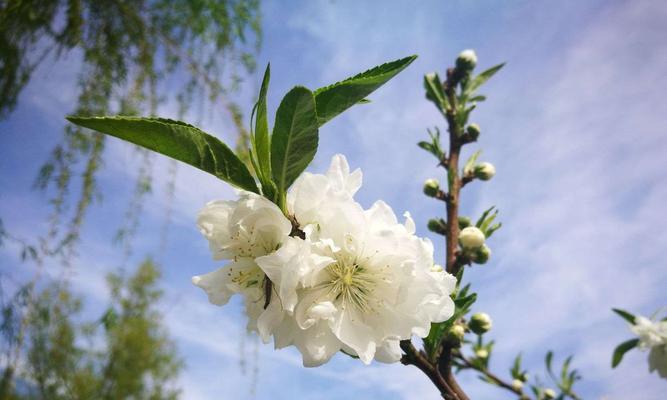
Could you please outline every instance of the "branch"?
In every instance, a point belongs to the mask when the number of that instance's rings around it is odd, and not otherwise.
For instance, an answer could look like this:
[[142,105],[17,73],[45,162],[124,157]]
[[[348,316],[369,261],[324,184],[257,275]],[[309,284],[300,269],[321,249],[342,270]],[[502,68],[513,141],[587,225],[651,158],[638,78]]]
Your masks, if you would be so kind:
[[521,399],[528,399],[528,398],[521,389],[516,389],[509,383],[501,379],[496,375],[492,373],[487,369],[474,364],[469,360],[468,360],[462,353],[458,352],[453,356],[466,367],[477,371],[484,375],[487,378],[498,386],[503,388],[517,395]]
[[439,373],[435,366],[429,361],[425,354],[417,350],[409,339],[400,342],[400,347],[405,353],[401,359],[401,363],[405,365],[413,365],[420,369],[425,375],[427,375],[440,392],[443,398],[447,400],[464,400],[457,396],[448,383]]
[[[458,215],[459,197],[461,185],[459,174],[459,157],[462,144],[460,140],[461,128],[457,121],[458,108],[456,94],[457,79],[452,68],[447,73],[447,79],[444,85],[445,93],[448,98],[449,105],[444,112],[448,124],[449,138],[449,155],[447,159],[448,182],[447,211],[446,256],[446,271],[456,276],[462,266],[457,255],[459,230]],[[452,371],[452,349],[448,346],[444,346],[437,362],[437,369],[460,400],[468,400],[467,396],[458,384]]]

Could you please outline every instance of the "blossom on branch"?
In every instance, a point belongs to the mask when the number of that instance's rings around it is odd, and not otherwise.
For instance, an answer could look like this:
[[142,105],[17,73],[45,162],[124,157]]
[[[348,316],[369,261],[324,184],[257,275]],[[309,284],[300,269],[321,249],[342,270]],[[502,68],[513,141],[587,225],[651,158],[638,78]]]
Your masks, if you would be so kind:
[[631,331],[637,335],[639,339],[638,347],[641,349],[650,349],[649,358],[649,372],[657,371],[662,378],[667,378],[667,320],[659,321],[654,321],[642,316],[636,316],[634,325],[630,327]]
[[[407,212],[404,223],[399,223],[392,209],[381,200],[366,210],[352,198],[361,185],[361,174],[359,170],[351,172],[344,156],[336,155],[326,175],[305,173],[295,182],[287,196],[287,207],[291,218],[305,238],[288,236],[293,227],[276,206],[266,206],[249,194],[242,194],[242,200],[235,202],[217,202],[212,205],[223,204],[222,211],[205,210],[199,220],[202,231],[209,240],[214,257],[236,259],[230,266],[195,279],[195,283],[206,290],[212,303],[223,305],[232,293],[241,293],[255,305],[245,308],[263,340],[267,341],[272,335],[277,348],[293,345],[302,352],[304,366],[317,366],[326,362],[339,351],[358,357],[367,365],[374,359],[383,362],[397,362],[401,356],[399,341],[415,336],[427,337],[432,323],[445,321],[453,315],[455,305],[449,295],[455,290],[456,278],[434,265],[432,242],[415,236],[415,224]],[[264,311],[262,284],[265,276],[273,283],[272,298]],[[237,273],[239,261],[245,268]]]

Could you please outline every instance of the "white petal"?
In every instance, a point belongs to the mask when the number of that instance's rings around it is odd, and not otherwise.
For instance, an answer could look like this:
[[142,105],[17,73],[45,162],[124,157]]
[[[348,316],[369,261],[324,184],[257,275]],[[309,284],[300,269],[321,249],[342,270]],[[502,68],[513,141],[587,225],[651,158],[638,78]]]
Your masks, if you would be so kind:
[[378,347],[375,356],[375,360],[384,363],[394,363],[400,361],[402,356],[402,352],[400,347],[399,340],[385,340],[382,345]]
[[380,200],[374,203],[369,210],[366,211],[366,214],[371,224],[373,229],[381,230],[395,227],[397,224],[397,219],[395,214],[389,205],[387,205],[384,201]]
[[[318,323],[320,320],[319,316],[324,314],[312,313],[311,309],[321,303],[327,302],[326,297],[327,292],[324,288],[319,290],[310,290],[305,293],[300,300],[294,311],[294,318],[298,326],[303,330],[308,329]],[[332,316],[325,314],[323,315],[327,317],[327,320],[331,320]]]
[[226,304],[233,293],[226,287],[226,280],[228,271],[227,268],[221,268],[206,274],[192,277],[192,283],[203,289],[208,296],[209,302],[216,305],[222,305]]
[[310,243],[299,238],[288,237],[285,241],[282,247],[273,253],[260,257],[255,260],[259,266],[274,284],[276,287],[284,309],[289,312],[293,312],[297,301],[297,289],[303,280],[308,280],[309,276],[316,273],[327,265],[334,261],[332,258],[321,256],[311,251],[312,247]]
[[403,215],[405,219],[404,225],[406,229],[409,234],[413,234],[416,232],[416,228],[415,223],[411,216],[411,215],[407,210]]
[[257,320],[257,327],[260,337],[264,343],[268,343],[273,332],[281,323],[285,315],[284,311],[280,305],[280,301],[274,298]]
[[296,219],[301,226],[311,223],[316,222],[316,217],[321,204],[324,200],[327,193],[326,189],[328,186],[328,180],[325,176],[307,173],[303,173],[294,183],[288,192],[287,197],[288,210]]
[[339,351],[341,347],[340,342],[333,334],[325,323],[321,323],[301,333],[302,340],[297,339],[297,347],[301,352],[304,367],[316,367],[328,362],[335,353]]
[[230,259],[241,257],[256,257],[272,252],[289,234],[291,230],[291,224],[278,207],[267,199],[254,193],[239,191],[240,197],[237,201],[217,201],[208,203],[200,212],[198,218],[198,224],[201,232],[209,241],[209,246],[215,259],[225,258]]
[[222,305],[226,304],[232,294],[242,292],[255,295],[261,286],[263,274],[261,270],[253,260],[244,258],[231,263],[224,267],[203,275],[193,277],[192,282],[197,286],[205,290],[211,303],[218,305]]
[[376,348],[376,344],[371,328],[365,325],[356,311],[348,309],[346,310],[341,310],[334,320],[329,323],[333,332],[339,340],[348,346],[353,349],[363,363],[369,365],[375,354]]
[[362,172],[358,169],[351,173],[348,163],[345,156],[341,154],[335,154],[331,161],[327,176],[337,190],[345,192],[351,196],[355,194],[361,186],[362,182]]
[[667,379],[667,345],[663,345],[659,346],[654,346],[651,350],[649,354],[649,372],[657,371],[660,377]]

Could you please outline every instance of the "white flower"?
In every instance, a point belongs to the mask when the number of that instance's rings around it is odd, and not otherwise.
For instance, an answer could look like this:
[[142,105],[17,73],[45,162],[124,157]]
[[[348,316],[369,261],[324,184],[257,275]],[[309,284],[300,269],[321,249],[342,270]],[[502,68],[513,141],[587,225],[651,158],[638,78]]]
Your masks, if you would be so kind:
[[513,379],[511,383],[512,388],[515,390],[520,390],[522,389],[524,384],[523,381],[522,381],[518,379]]
[[254,193],[241,191],[239,200],[232,201],[214,201],[209,203],[200,211],[197,222],[201,232],[209,241],[209,246],[214,259],[236,259],[242,257],[248,257],[253,258],[267,254],[275,250],[289,234],[291,230],[291,224],[278,207],[267,199]]
[[305,172],[294,182],[287,195],[287,201],[290,214],[296,218],[300,226],[304,227],[315,222],[322,215],[328,212],[326,204],[351,201],[353,196],[361,186],[362,174],[359,168],[351,173],[345,156],[338,154],[332,158],[328,172],[324,175]]
[[548,388],[544,390],[544,395],[546,399],[554,399],[556,396],[556,394],[554,390],[550,388]]
[[667,321],[654,322],[649,319],[642,316],[637,316],[635,319],[635,324],[629,328],[639,337],[639,348],[650,348],[661,345],[667,345]]
[[[427,337],[432,322],[443,322],[453,315],[454,305],[449,295],[455,290],[456,279],[433,263],[433,247],[430,241],[415,236],[415,225],[407,213],[405,224],[399,224],[393,211],[384,202],[377,202],[367,211],[352,199],[361,184],[361,171],[351,172],[344,156],[336,155],[326,175],[304,173],[295,183],[287,196],[287,208],[306,238],[289,237],[293,225],[275,205],[259,196],[243,191],[239,200],[209,203],[201,213],[198,221],[201,231],[209,241],[214,258],[233,260],[228,266],[204,275],[194,277],[193,282],[205,290],[213,304],[226,304],[232,294],[241,293],[245,299],[250,329],[257,330],[264,342],[273,337],[276,348],[293,345],[302,353],[304,366],[322,365],[339,350],[358,357],[367,365],[373,359],[383,362],[396,362],[402,357],[399,342],[412,336]],[[271,301],[267,304],[264,292],[269,279],[272,284]]]
[[485,240],[485,236],[483,232],[478,228],[474,226],[469,226],[460,231],[459,236],[459,241],[461,245],[464,249],[475,249],[480,247],[484,244]]
[[[338,350],[357,356],[367,365],[373,358],[385,362],[396,362],[401,356],[399,341],[413,336],[427,337],[432,322],[441,322],[451,317],[454,308],[450,295],[456,284],[455,277],[441,270],[434,269],[432,243],[414,236],[415,224],[408,215],[404,224],[399,224],[393,211],[384,202],[378,202],[366,211],[351,198],[361,184],[361,172],[351,173],[343,156],[335,156],[327,175],[304,174],[295,184],[294,192],[288,194],[288,207],[306,234],[306,240],[290,240],[277,252],[256,259],[257,263],[277,285],[286,310],[293,318],[285,318],[272,328],[276,347],[295,345],[302,353],[305,366],[315,366],[327,362]],[[317,191],[318,186],[329,194],[322,198]],[[307,201],[310,195],[314,201]]]
[[[274,252],[289,236],[291,224],[276,205],[265,198],[249,192],[240,192],[240,198],[235,201],[216,201],[208,203],[200,213],[198,219],[198,224],[202,233],[209,241],[209,246],[214,259],[232,259],[231,263],[220,269],[192,278],[192,282],[206,292],[211,303],[218,305],[225,305],[234,293],[241,293],[245,299],[249,330],[257,330],[259,325],[272,325],[267,319],[278,318],[275,306],[264,310],[265,298],[264,292],[265,274],[255,262],[255,258]],[[266,332],[259,331],[266,341]],[[279,302],[272,300],[271,305]]]
[[667,378],[667,321],[653,321],[642,316],[635,317],[635,324],[629,328],[639,337],[639,349],[650,349],[649,358],[649,372],[657,371],[662,378]]

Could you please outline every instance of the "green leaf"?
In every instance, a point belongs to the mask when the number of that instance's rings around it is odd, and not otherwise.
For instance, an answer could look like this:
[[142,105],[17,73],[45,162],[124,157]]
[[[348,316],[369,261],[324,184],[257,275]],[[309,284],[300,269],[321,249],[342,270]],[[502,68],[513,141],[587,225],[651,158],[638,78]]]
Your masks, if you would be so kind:
[[484,232],[487,239],[491,237],[493,233],[502,227],[502,223],[496,223],[491,226]]
[[554,352],[550,351],[546,354],[545,361],[546,367],[549,374],[553,376],[552,369],[551,364],[552,366],[553,353]]
[[490,208],[484,211],[480,217],[476,222],[475,226],[481,229],[483,225],[486,220],[488,215],[495,209],[495,206],[491,206]]
[[358,103],[371,93],[395,76],[415,60],[417,56],[411,56],[387,63],[386,63],[334,84],[318,89],[314,92],[317,110],[318,126],[321,126],[328,121],[352,106]]
[[505,65],[505,63],[501,63],[486,70],[482,72],[474,78],[472,79],[467,88],[466,93],[469,94],[473,93],[482,85],[487,81]]
[[481,102],[486,100],[486,96],[480,95],[476,96],[475,96],[469,99],[470,102]]
[[515,358],[513,364],[513,365],[510,371],[513,378],[517,379],[520,377],[521,373],[521,360],[522,356],[520,352]]
[[498,211],[497,209],[487,218],[486,218],[479,228],[484,232],[486,237],[488,237],[487,234],[488,229],[489,231],[489,227],[493,222],[498,215]]
[[191,165],[215,176],[235,186],[252,192],[259,193],[256,183],[245,164],[233,153],[231,149],[218,139],[189,124],[180,121],[158,118],[146,118],[117,116],[113,117],[81,117],[71,116],[66,118],[72,123],[119,138]]
[[622,343],[615,348],[612,358],[612,369],[618,366],[626,352],[636,347],[639,343],[639,339],[632,339]]
[[621,309],[613,308],[612,311],[613,311],[624,319],[631,324],[634,325],[636,320],[636,317],[632,314],[628,312]]
[[569,366],[573,357],[574,356],[571,356],[567,357],[563,364],[561,371],[561,381],[563,381],[567,378]]
[[464,175],[472,174],[474,166],[478,158],[481,153],[481,150],[478,150],[471,155],[464,165],[463,172]]
[[288,188],[305,169],[313,159],[318,145],[318,128],[317,115],[315,109],[315,100],[312,92],[304,87],[297,86],[286,94],[278,108],[271,143],[272,173],[279,193],[282,197]]
[[270,64],[267,64],[259,94],[258,100],[256,106],[256,110],[253,139],[252,142],[258,170],[257,173],[262,185],[264,191],[271,179],[270,142],[267,113],[267,94],[270,78]]
[[435,104],[439,111],[443,112],[444,114],[448,104],[441,81],[437,73],[433,73],[431,74],[426,74],[424,77],[424,87],[426,91],[426,98]]

